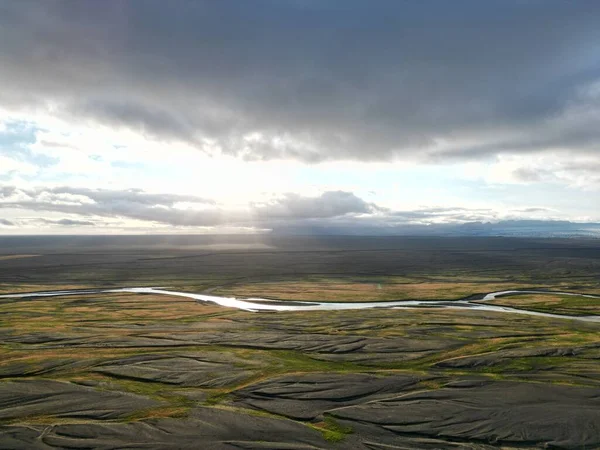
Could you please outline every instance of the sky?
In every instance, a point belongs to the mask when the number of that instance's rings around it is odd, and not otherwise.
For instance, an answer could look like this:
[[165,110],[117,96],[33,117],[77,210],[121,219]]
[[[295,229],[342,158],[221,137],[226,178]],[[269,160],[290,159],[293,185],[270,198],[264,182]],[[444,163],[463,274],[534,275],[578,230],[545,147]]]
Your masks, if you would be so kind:
[[0,234],[199,233],[258,233],[399,234],[472,228],[473,224],[594,224],[600,222],[600,4],[595,0],[359,0],[202,0],[166,2],[162,0],[10,0],[0,2]]

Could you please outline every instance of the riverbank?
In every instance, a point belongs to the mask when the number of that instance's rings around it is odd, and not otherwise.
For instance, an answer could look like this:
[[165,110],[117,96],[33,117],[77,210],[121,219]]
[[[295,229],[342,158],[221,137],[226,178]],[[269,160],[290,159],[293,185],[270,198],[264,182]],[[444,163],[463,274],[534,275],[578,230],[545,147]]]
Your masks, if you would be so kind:
[[0,299],[23,299],[41,297],[57,297],[75,295],[94,295],[117,293],[150,294],[191,298],[201,302],[213,303],[220,306],[239,309],[252,312],[311,311],[327,311],[360,310],[375,308],[391,308],[395,309],[412,308],[437,308],[468,309],[484,312],[492,312],[512,314],[521,314],[560,319],[566,319],[590,322],[600,322],[600,315],[578,315],[558,314],[498,305],[489,305],[485,302],[508,296],[530,295],[534,294],[548,297],[561,296],[581,297],[600,300],[600,295],[585,294],[543,290],[514,290],[502,291],[473,296],[468,299],[458,299],[454,301],[444,300],[410,300],[366,302],[298,302],[259,298],[238,299],[236,298],[167,290],[153,287],[131,287],[133,288],[42,291],[25,293],[21,292],[0,295]]

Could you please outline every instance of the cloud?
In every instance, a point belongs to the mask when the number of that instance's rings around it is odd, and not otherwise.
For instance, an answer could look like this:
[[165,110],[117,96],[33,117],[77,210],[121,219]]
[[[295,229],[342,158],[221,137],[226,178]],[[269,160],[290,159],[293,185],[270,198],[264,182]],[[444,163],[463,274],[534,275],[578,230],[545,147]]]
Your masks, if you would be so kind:
[[288,193],[272,202],[265,204],[253,204],[254,214],[264,220],[275,219],[293,219],[326,218],[341,216],[348,214],[367,214],[381,209],[376,204],[366,202],[350,192],[338,191],[329,191],[324,193],[317,197],[307,197],[292,193]]
[[600,2],[589,0],[567,2],[560,0],[509,0],[481,2],[476,0],[400,2],[390,0],[329,2],[257,0],[249,3],[230,0],[167,3],[157,0],[139,2],[27,0],[0,4],[0,83],[11,88],[0,91],[0,104],[12,112],[39,110],[75,122],[103,124],[114,129],[132,130],[158,142],[183,142],[207,154],[223,153],[251,160],[294,159],[310,162],[345,159],[371,161],[399,158],[426,161],[470,160],[505,153],[529,153],[566,150],[597,157],[600,139],[597,123],[600,113],[598,50]]
[[167,194],[154,194],[135,189],[127,190],[112,190],[65,187],[22,189],[12,186],[1,186],[0,191],[0,207],[26,209],[33,211],[50,211],[102,217],[124,217],[132,219],[169,223],[173,225],[210,225],[218,222],[215,218],[215,211],[209,211],[206,215],[201,212],[190,212],[177,208],[178,203],[192,202],[205,205],[213,205],[213,201],[194,196]]
[[94,226],[97,224],[92,221],[78,220],[68,219],[63,219],[58,220],[40,219],[37,220],[42,223],[51,225],[72,226]]
[[[473,221],[492,221],[501,219],[503,215],[489,208],[441,207],[423,207],[411,210],[392,210],[364,200],[349,191],[327,191],[315,196],[306,196],[295,193],[288,193],[273,197],[266,202],[251,202],[244,206],[224,206],[210,199],[188,195],[146,193],[140,190],[115,190],[60,187],[23,188],[0,185],[0,209],[67,214],[76,218],[51,219],[40,219],[46,224],[69,225],[106,225],[101,219],[135,221],[139,224],[184,227],[246,227],[263,229],[318,228],[323,229],[328,227],[349,229],[354,225],[357,230],[366,227],[384,229],[393,229],[398,226],[461,223]],[[527,213],[540,211],[541,207],[523,211]]]
[[72,187],[47,187],[29,188],[0,185],[0,209],[9,212],[11,219],[0,219],[0,226],[18,226],[20,230],[35,230],[41,232],[82,229],[76,232],[85,232],[86,228],[121,232],[144,231],[194,232],[204,230],[237,232],[268,231],[278,234],[323,234],[386,235],[410,234],[431,235],[563,235],[599,235],[600,226],[588,219],[587,224],[556,221],[562,216],[556,211],[540,206],[514,209],[503,212],[492,208],[442,207],[423,207],[411,210],[392,210],[364,200],[349,191],[327,191],[315,196],[305,196],[295,193],[283,194],[261,203],[249,203],[243,207],[227,207],[205,198],[187,195],[149,193],[139,190],[122,190],[88,189]]
[[527,208],[523,208],[514,210],[515,212],[524,213],[537,213],[539,212],[544,213],[551,212],[552,210],[548,208],[542,207],[531,207]]
[[548,170],[542,169],[536,169],[524,167],[520,167],[512,171],[512,175],[516,180],[524,182],[537,182],[541,181],[546,177],[552,173]]
[[392,227],[404,224],[423,224],[441,222],[455,223],[473,220],[489,220],[497,217],[491,209],[472,209],[457,207],[422,208],[410,211],[394,211],[364,200],[349,191],[327,191],[315,196],[305,196],[295,193],[282,194],[264,202],[252,202],[243,207],[225,207],[212,200],[189,195],[159,194],[148,193],[140,190],[115,190],[60,187],[23,188],[0,185],[0,208],[6,209],[68,214],[82,217],[82,219],[42,219],[46,224],[69,225],[95,225],[98,218],[113,219],[128,219],[145,223],[184,227],[216,227],[231,226],[270,229],[281,227],[299,226],[303,227],[349,226],[353,223],[359,228],[367,223],[371,226]]
[[[212,200],[190,195],[162,194],[153,194],[138,190],[113,190],[64,187],[45,187],[30,189],[11,186],[0,186],[0,208],[10,208],[63,213],[110,218],[125,218],[178,226],[209,226],[230,225],[247,226],[272,224],[282,221],[294,221],[308,219],[323,219],[369,213],[381,210],[378,206],[368,203],[349,192],[337,191],[326,192],[316,197],[307,197],[292,193],[289,193],[265,203],[253,203],[243,209],[225,209]],[[76,223],[64,219],[51,222],[63,225],[81,225],[94,223]]]

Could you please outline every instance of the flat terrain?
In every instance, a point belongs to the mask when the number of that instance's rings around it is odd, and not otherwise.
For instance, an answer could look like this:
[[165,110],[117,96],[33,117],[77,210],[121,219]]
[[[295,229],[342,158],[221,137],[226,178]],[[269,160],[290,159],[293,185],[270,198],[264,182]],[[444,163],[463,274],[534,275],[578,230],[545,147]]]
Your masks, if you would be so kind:
[[[381,309],[315,312],[249,313],[176,297],[116,293],[61,297],[0,300],[0,449],[98,448],[325,449],[553,448],[600,449],[600,324],[508,314],[446,309]],[[183,291],[302,300],[327,300],[456,299],[497,290],[538,288],[589,293],[600,293],[600,241],[572,240],[397,238],[292,238],[194,237],[46,238],[0,238],[0,292],[24,292],[92,287],[163,286]],[[496,298],[492,303],[562,314],[598,314],[598,299],[537,294]],[[26,258],[4,258],[18,255],[39,255]]]
[[[564,295],[556,294],[525,294],[527,295],[510,296],[506,296],[495,299],[485,303],[516,307],[534,311],[555,313],[575,316],[600,315],[600,300],[598,299],[581,296]],[[595,293],[592,289],[587,293]]]

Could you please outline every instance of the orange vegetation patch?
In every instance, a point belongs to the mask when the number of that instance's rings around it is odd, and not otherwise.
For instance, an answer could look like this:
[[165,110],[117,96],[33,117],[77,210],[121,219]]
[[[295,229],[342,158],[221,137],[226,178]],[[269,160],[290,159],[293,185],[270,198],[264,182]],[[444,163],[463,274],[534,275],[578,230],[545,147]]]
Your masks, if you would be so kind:
[[54,285],[44,284],[24,284],[0,283],[0,293],[25,293],[29,292],[50,291],[63,290],[78,289],[95,288],[91,285],[59,284]]
[[123,329],[114,328],[112,334],[120,334],[126,331],[129,324],[174,322],[179,323],[191,323],[205,320],[221,313],[231,314],[233,310],[216,305],[203,303],[189,299],[158,295],[144,295],[127,293],[119,294],[95,294],[45,298],[30,300],[0,303],[0,309],[6,322],[13,330],[22,332],[59,331],[81,331],[80,327],[92,327],[101,326],[105,323],[125,325]]
[[439,282],[399,283],[392,280],[385,282],[364,282],[332,280],[330,281],[264,282],[234,285],[222,290],[222,294],[233,295],[239,297],[263,297],[294,300],[355,301],[423,299],[459,299],[477,293],[486,293],[506,289],[508,284],[497,283]]
[[585,315],[596,315],[600,314],[600,299],[579,296],[575,296],[547,293],[549,294],[534,294],[500,297],[488,302],[489,303],[528,309],[548,311],[566,314]]

